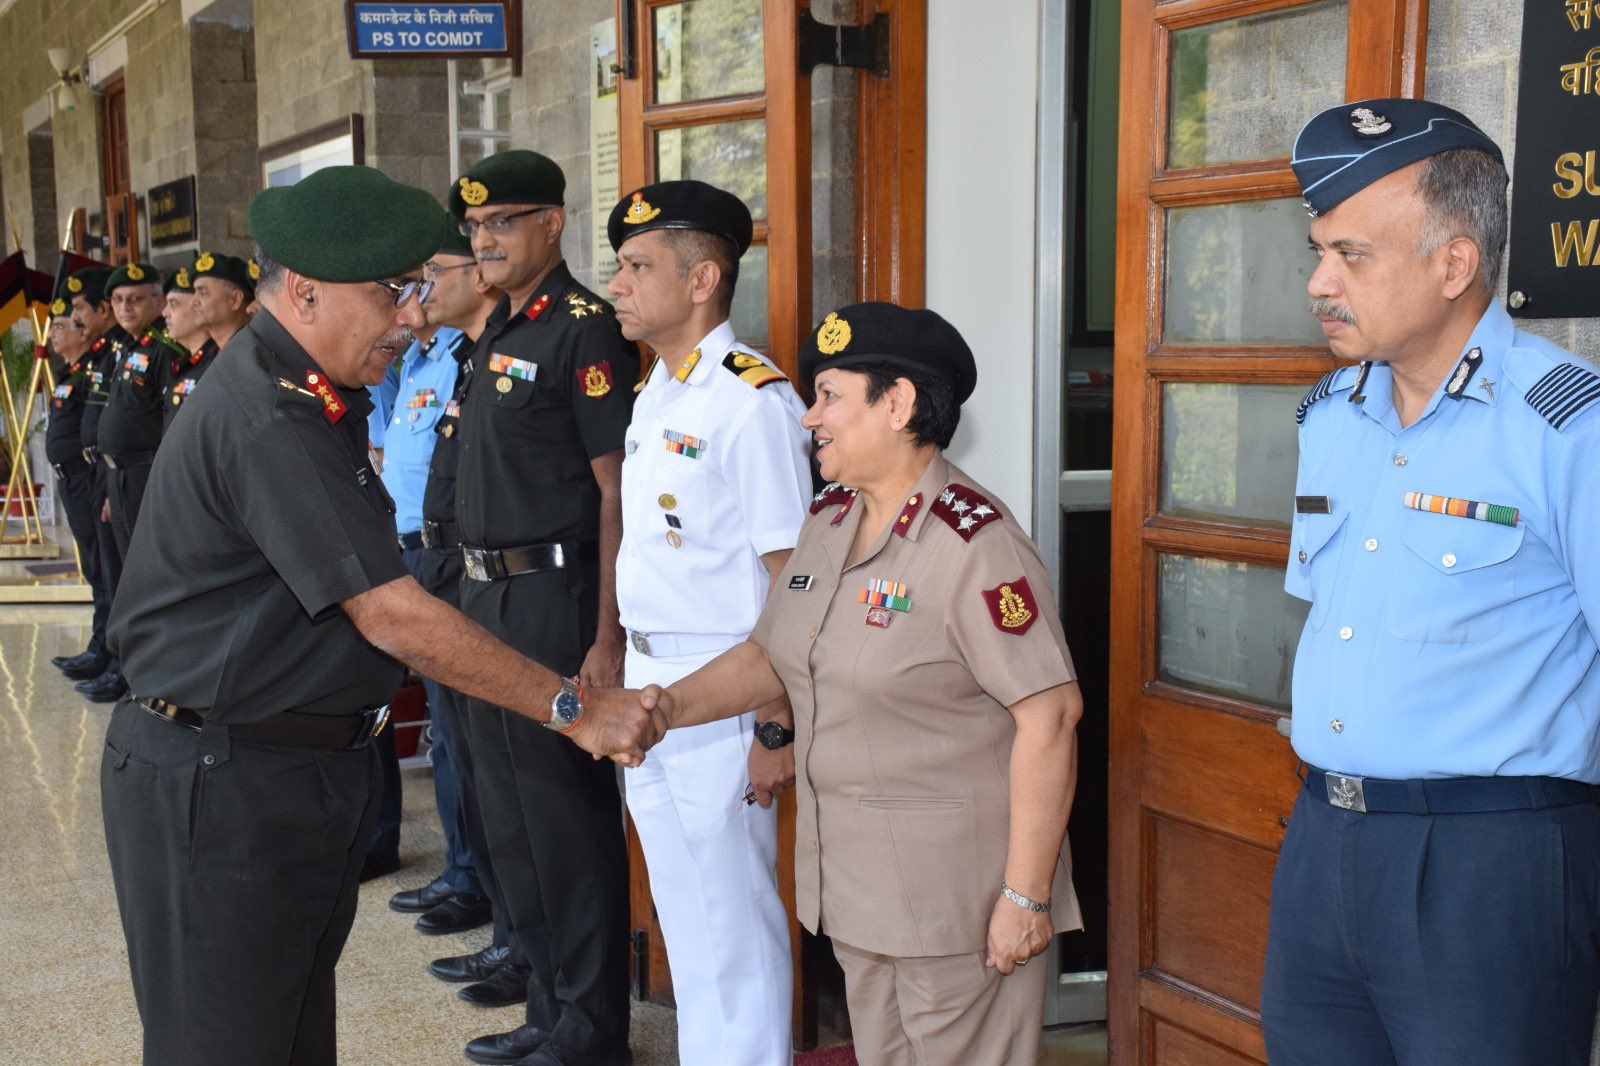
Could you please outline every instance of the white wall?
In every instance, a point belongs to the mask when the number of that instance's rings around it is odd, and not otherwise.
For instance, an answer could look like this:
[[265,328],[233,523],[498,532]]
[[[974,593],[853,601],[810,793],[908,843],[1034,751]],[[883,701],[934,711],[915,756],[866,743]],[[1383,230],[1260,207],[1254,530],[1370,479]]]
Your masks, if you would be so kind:
[[951,459],[1003,500],[1024,528],[1031,528],[1033,463],[1034,251],[1038,0],[939,0],[928,5],[928,44],[927,305],[951,321],[972,347],[979,367],[977,391],[964,407],[961,427],[950,450]]

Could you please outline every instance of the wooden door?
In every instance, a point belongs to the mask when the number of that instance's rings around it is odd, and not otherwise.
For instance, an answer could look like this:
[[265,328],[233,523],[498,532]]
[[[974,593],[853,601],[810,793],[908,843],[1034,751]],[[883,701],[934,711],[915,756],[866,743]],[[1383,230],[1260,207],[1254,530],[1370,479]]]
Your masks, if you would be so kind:
[[1307,606],[1282,592],[1296,461],[1295,406],[1308,385],[1335,365],[1304,302],[1314,261],[1306,246],[1307,220],[1287,158],[1294,134],[1310,115],[1347,99],[1420,93],[1426,0],[1126,0],[1123,8],[1113,469],[1109,993],[1111,1058],[1117,1064],[1265,1062],[1258,1005],[1272,871],[1297,786],[1294,757],[1284,734],[1294,652]]
[[115,266],[138,259],[138,245],[136,200],[132,189],[128,142],[125,81],[119,73],[103,87],[101,98],[101,173],[105,199],[105,226],[109,241],[106,260]]

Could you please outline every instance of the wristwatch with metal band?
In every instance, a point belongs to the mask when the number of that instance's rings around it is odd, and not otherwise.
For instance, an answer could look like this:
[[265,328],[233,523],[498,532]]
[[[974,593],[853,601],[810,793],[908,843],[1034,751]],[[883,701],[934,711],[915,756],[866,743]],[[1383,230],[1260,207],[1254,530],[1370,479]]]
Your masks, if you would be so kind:
[[1033,900],[1018,893],[1007,885],[1002,882],[1002,894],[1015,905],[1034,913],[1045,913],[1050,910],[1053,900],[1048,900],[1042,903]]
[[579,688],[575,678],[563,678],[560,690],[551,700],[551,718],[545,723],[546,727],[561,733],[569,732],[576,724],[583,712]]
[[792,743],[795,738],[795,732],[784,727],[775,721],[757,723],[754,729],[754,733],[757,740],[767,750],[778,750]]

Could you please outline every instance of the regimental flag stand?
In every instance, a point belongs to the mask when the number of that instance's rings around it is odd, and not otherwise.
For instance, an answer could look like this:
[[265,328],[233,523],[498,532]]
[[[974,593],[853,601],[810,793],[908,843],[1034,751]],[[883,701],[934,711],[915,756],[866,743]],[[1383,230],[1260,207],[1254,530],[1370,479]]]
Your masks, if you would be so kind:
[[[0,333],[8,332],[25,316],[32,327],[35,356],[27,385],[20,398],[15,395],[8,367],[0,360],[0,414],[3,418],[9,473],[0,508],[4,526],[0,526],[0,555],[13,558],[54,558],[60,555],[60,547],[45,537],[28,451],[29,430],[34,423],[36,400],[54,390],[54,379],[45,345],[48,334],[48,302],[52,288],[50,276],[27,268],[24,253],[20,249],[0,263]],[[21,535],[12,532],[12,521],[21,519]]]

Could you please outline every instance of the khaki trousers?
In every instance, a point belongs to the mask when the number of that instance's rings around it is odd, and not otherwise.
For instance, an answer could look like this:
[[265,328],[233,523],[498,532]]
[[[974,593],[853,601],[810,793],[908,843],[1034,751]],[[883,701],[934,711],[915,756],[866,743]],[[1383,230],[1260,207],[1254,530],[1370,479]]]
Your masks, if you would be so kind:
[[985,966],[981,951],[952,956],[902,957],[879,955],[833,940],[835,954],[845,974],[847,999],[857,1058],[862,1066],[1034,1066],[1038,1059],[1048,967],[1045,957],[1037,957],[1007,977]]

